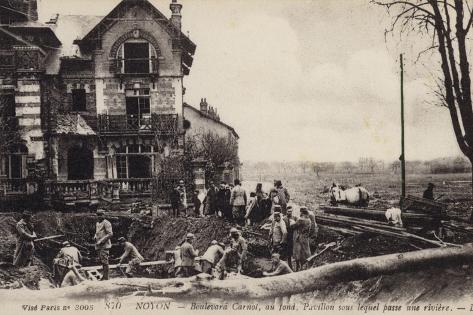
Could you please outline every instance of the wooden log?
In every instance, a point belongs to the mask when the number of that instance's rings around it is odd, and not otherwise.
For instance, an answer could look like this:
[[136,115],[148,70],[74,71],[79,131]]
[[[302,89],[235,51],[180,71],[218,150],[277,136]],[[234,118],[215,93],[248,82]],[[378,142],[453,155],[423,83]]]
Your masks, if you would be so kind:
[[145,278],[123,279],[113,279],[108,281],[92,282],[88,281],[74,287],[33,291],[20,290],[16,291],[4,290],[0,291],[0,300],[13,303],[24,302],[24,292],[28,294],[28,302],[37,301],[54,301],[59,304],[60,299],[102,299],[108,296],[116,296],[131,295],[141,290],[162,296],[170,296],[184,300],[193,299],[205,300],[212,297],[230,300],[253,299],[265,299],[309,292],[337,283],[366,279],[382,275],[388,275],[401,272],[412,272],[435,266],[444,268],[470,263],[473,259],[473,244],[468,244],[458,248],[442,248],[430,249],[343,261],[314,268],[299,272],[273,277],[243,280],[199,280],[195,277],[184,279],[149,279]]
[[[370,219],[380,221],[386,223],[385,210],[367,209],[363,209],[340,207],[336,207],[324,205],[320,205],[319,209],[324,211],[325,213],[350,216]],[[432,221],[434,218],[432,215],[423,213],[406,212],[402,212],[401,216],[405,224],[421,224]],[[449,218],[443,215],[442,219],[447,219]]]

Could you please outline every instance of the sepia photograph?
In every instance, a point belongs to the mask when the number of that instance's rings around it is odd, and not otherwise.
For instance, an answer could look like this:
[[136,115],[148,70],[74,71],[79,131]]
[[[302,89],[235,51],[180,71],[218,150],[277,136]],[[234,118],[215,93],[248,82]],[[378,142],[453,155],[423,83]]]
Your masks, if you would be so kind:
[[459,314],[473,312],[473,109],[471,72],[473,33],[473,0],[0,0],[0,301],[2,314],[303,314]]

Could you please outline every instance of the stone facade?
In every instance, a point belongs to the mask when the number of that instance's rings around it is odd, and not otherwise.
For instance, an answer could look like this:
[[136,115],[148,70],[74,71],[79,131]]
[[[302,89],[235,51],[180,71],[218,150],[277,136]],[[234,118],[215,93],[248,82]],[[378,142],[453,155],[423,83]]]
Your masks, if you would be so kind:
[[[173,1],[170,6],[173,15],[168,19],[146,0],[123,0],[106,16],[97,20],[93,24],[83,23],[91,17],[59,16],[45,24],[28,31],[30,11],[36,7],[35,1],[30,0],[31,6],[25,7],[25,13],[6,19],[8,12],[0,8],[0,14],[3,18],[0,27],[0,91],[14,94],[14,105],[18,131],[23,139],[20,162],[15,157],[12,161],[8,154],[21,154],[17,151],[2,155],[0,176],[9,179],[28,180],[25,159],[45,165],[48,180],[121,180],[121,185],[132,185],[126,180],[150,178],[157,172],[157,161],[174,154],[183,154],[184,137],[183,120],[183,78],[189,73],[195,46],[180,30],[181,11],[182,6]],[[62,30],[72,25],[77,34]],[[19,173],[15,170],[10,168],[21,168]],[[29,32],[37,34],[29,37]]]

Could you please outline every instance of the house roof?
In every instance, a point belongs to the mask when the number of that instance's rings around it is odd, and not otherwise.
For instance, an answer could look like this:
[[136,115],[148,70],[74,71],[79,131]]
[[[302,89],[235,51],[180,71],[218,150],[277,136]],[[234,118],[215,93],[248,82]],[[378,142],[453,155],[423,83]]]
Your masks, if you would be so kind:
[[213,117],[202,112],[196,108],[186,103],[183,104],[184,108],[187,108],[197,113],[202,117],[204,117],[213,121],[223,126],[233,133],[233,135],[238,139],[239,139],[239,135],[237,133],[234,128],[225,123],[221,121],[216,119]]
[[88,56],[84,56],[74,41],[81,38],[91,30],[104,16],[78,15],[58,15],[54,18],[55,22],[47,23],[52,28],[62,44],[60,49],[53,51],[48,57],[46,61],[46,74],[58,74],[60,70],[61,59],[81,59],[90,57]]
[[58,115],[56,120],[57,124],[55,129],[55,133],[61,135],[69,135],[88,136],[92,136],[97,135],[82,117],[81,115],[77,114],[65,114],[63,115]]
[[118,5],[97,23],[95,25],[83,38],[76,41],[79,45],[82,43],[93,43],[99,37],[99,33],[106,29],[110,28],[117,20],[115,17],[121,10],[126,9],[126,4],[133,3],[143,6],[149,14],[153,16],[155,21],[166,29],[167,29],[173,39],[178,41],[183,50],[182,63],[185,74],[188,74],[193,62],[193,56],[195,52],[196,46],[183,32],[176,27],[174,25],[169,19],[147,0],[122,0]]
[[5,27],[0,26],[0,32],[1,32],[21,43],[28,46],[34,47],[39,49],[44,56],[46,53],[42,48],[31,42],[24,39],[22,36],[12,32],[11,31],[8,27],[9,26],[3,26]]

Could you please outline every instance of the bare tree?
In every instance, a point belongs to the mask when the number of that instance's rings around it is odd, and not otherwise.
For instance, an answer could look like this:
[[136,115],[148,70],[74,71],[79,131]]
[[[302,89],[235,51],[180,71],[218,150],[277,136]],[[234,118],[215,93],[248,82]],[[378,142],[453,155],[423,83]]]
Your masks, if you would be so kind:
[[[419,36],[427,37],[430,41],[430,46],[423,50],[419,54],[429,51],[436,53],[441,59],[441,74],[437,83],[437,89],[435,93],[439,98],[442,105],[448,108],[455,136],[460,149],[473,165],[473,113],[471,93],[471,84],[469,58],[469,41],[468,34],[472,26],[473,18],[473,8],[471,0],[446,0],[442,1],[436,0],[388,0],[384,1],[378,0],[371,0],[372,3],[385,7],[387,11],[393,18],[391,27],[388,31],[397,31],[401,33],[415,32]],[[472,177],[472,190],[473,188],[473,175]]]
[[229,137],[222,137],[212,132],[205,132],[207,133],[191,136],[193,137],[187,137],[186,142],[186,154],[187,154],[194,159],[198,158],[202,158],[208,161],[207,164],[207,173],[211,178],[215,174],[216,168],[227,164],[235,166],[239,164],[238,149],[238,145],[237,141]]

